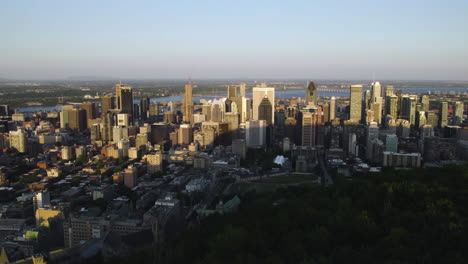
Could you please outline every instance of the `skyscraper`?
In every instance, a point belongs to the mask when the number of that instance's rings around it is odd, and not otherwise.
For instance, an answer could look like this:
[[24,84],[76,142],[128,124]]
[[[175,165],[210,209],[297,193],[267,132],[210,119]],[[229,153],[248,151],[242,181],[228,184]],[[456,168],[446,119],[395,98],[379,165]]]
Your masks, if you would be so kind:
[[458,101],[455,103],[454,114],[453,121],[454,125],[461,125],[463,122],[464,104],[464,102]]
[[246,138],[247,146],[250,147],[260,147],[265,146],[266,142],[266,121],[264,120],[251,120],[246,122]]
[[86,120],[86,111],[82,109],[70,109],[72,110],[68,110],[68,124],[69,128],[73,130],[74,129],[81,131],[85,129],[87,121]]
[[150,104],[149,107],[149,118],[150,122],[158,122],[159,110],[159,105],[156,101],[156,103]]
[[317,89],[313,81],[309,81],[308,84],[306,91],[306,103],[307,105],[310,104],[316,105],[317,101]]
[[372,85],[372,92],[370,108],[373,112],[374,116],[373,121],[374,121],[380,124],[381,122],[381,118],[383,102],[381,94],[382,93],[381,84],[378,82],[373,82]]
[[350,115],[349,120],[355,121],[358,122],[361,120],[362,112],[362,98],[363,89],[362,85],[352,85],[350,88]]
[[235,85],[229,85],[228,88],[228,94],[227,96],[228,98],[237,97],[237,86]]
[[386,88],[385,92],[385,96],[390,96],[394,95],[394,86],[392,85],[387,85]]
[[246,85],[245,83],[241,83],[239,86],[239,93],[241,97],[245,97],[246,95]]
[[26,144],[27,142],[26,132],[25,132],[22,130],[18,129],[17,131],[10,131],[9,134],[9,138],[10,148],[15,148],[18,152],[23,153],[27,152]]
[[69,110],[71,110],[75,107],[72,105],[66,105],[62,107],[62,110],[60,114],[60,122],[61,128],[68,128],[69,126]]
[[116,108],[120,110],[121,113],[126,113],[130,115],[130,120],[133,120],[133,109],[134,111],[133,102],[133,92],[132,87],[122,84],[117,84],[115,85],[116,93],[116,101],[117,103]]
[[258,107],[258,119],[261,120],[265,120],[267,121],[267,125],[271,125],[273,122],[273,115],[274,111],[273,106],[267,96],[265,96]]
[[216,122],[223,122],[224,118],[225,103],[221,100],[218,100],[216,99],[212,102],[211,107],[211,121]]
[[378,98],[381,98],[381,86],[380,82],[373,82],[372,85],[372,102],[374,103],[378,101]]
[[416,124],[416,120],[415,116],[416,112],[416,99],[414,96],[404,95],[403,97],[402,95],[401,112],[401,117],[399,118],[407,120],[410,122],[410,125],[414,125]]
[[423,111],[426,112],[428,112],[430,109],[430,103],[429,96],[425,95],[424,94],[421,98],[421,102],[423,107]]
[[95,103],[91,102],[84,102],[86,103],[82,103],[81,108],[82,109],[85,111],[86,119],[86,127],[89,128],[91,127],[91,122],[88,120],[95,119],[96,117],[96,107]]
[[447,126],[448,124],[448,102],[443,102],[441,103],[440,116],[440,127],[442,128]]
[[183,106],[183,122],[191,123],[192,122],[193,108],[193,87],[191,81],[187,84],[185,86],[185,92]]
[[336,115],[336,99],[333,95],[330,100],[329,117],[330,121],[333,121],[335,119]]
[[110,96],[105,96],[101,98],[101,116],[103,116],[106,114],[108,110],[116,108],[115,107],[115,103],[114,103],[115,98]]
[[140,103],[140,118],[143,120],[147,120],[148,118],[148,113],[150,104],[150,100],[148,96],[144,96],[146,97],[141,98]]
[[317,114],[314,112],[304,112],[302,118],[302,146],[315,146],[316,144],[317,128]]
[[266,84],[262,84],[260,87],[254,87],[253,90],[253,119],[256,120],[263,120],[261,119],[260,118],[260,106],[265,107],[266,105],[266,101],[272,106],[270,110],[271,111],[271,115],[267,114],[264,112],[262,112],[262,118],[267,118],[270,120],[266,120],[268,124],[273,124],[274,122],[275,98],[275,88],[270,87],[266,87]]
[[178,139],[178,143],[184,145],[188,145],[193,142],[193,137],[192,128],[190,124],[181,124],[179,128],[179,134],[178,132],[179,137]]

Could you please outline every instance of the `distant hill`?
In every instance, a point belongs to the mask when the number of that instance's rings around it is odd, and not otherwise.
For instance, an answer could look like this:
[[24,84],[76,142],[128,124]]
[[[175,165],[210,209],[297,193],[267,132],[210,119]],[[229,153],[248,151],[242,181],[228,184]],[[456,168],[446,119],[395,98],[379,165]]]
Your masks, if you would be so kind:
[[74,81],[104,81],[113,80],[117,80],[119,79],[115,77],[103,76],[72,76],[65,78],[65,80]]

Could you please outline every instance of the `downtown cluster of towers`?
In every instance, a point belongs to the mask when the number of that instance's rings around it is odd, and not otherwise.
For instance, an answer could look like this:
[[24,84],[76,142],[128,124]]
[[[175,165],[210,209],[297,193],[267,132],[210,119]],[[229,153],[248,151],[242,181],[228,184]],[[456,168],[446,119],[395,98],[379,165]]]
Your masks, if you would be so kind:
[[[114,143],[131,138],[142,138],[134,147],[139,148],[144,143],[158,144],[167,143],[187,147],[192,144],[201,150],[218,145],[240,145],[246,148],[269,146],[287,141],[292,145],[307,147],[323,147],[327,149],[343,149],[345,154],[357,156],[364,151],[364,156],[371,157],[374,140],[380,145],[383,140],[384,150],[398,152],[394,138],[406,138],[423,128],[429,131],[436,127],[441,128],[451,125],[462,125],[464,105],[461,101],[453,102],[453,115],[449,124],[449,102],[431,102],[429,95],[412,95],[402,94],[401,90],[394,91],[393,86],[382,87],[379,82],[373,82],[367,91],[362,85],[350,85],[350,96],[348,105],[345,99],[339,98],[340,106],[335,97],[319,101],[317,86],[312,81],[307,84],[305,98],[290,98],[285,100],[275,98],[275,88],[262,84],[252,88],[252,97],[246,97],[246,84],[227,85],[227,97],[208,101],[202,100],[199,104],[195,104],[193,98],[193,86],[191,82],[185,85],[185,91],[180,109],[174,101],[167,104],[151,103],[148,97],[141,98],[139,102],[135,104],[132,87],[122,84],[115,85],[115,96],[102,96],[101,101],[101,114],[98,118],[97,104],[90,102],[82,104],[80,108],[72,106],[64,106],[60,115],[61,127],[76,130],[91,129],[91,142]],[[371,132],[380,129],[391,136],[378,141],[379,132]],[[358,127],[365,132],[359,132]],[[427,134],[434,135],[434,131]]]

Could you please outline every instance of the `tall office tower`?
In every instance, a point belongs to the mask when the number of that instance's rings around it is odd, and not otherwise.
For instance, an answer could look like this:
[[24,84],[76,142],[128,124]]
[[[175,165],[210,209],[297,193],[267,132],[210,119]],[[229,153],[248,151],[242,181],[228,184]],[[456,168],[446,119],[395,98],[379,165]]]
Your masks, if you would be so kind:
[[150,104],[149,107],[149,121],[153,123],[160,121],[158,120],[159,112],[159,105],[156,101],[156,103]]
[[361,120],[362,114],[362,99],[363,89],[362,85],[354,85],[350,86],[350,115],[349,120],[358,122]]
[[245,97],[246,95],[246,85],[245,83],[241,83],[239,86],[239,94],[241,97]]
[[388,97],[394,95],[394,87],[391,85],[387,85],[386,88],[385,92],[385,96]]
[[239,125],[239,114],[235,113],[225,113],[224,118],[226,123],[227,122],[229,124],[228,128],[230,133],[234,133],[238,129]]
[[368,126],[367,125],[366,150],[366,156],[368,159],[372,159],[373,154],[372,151],[372,146],[373,140],[377,140],[379,135],[379,127],[377,122],[370,122]]
[[372,87],[371,98],[373,103],[377,102],[379,97],[380,99],[381,97],[381,86],[380,82],[374,82],[372,83]]
[[228,85],[228,93],[227,98],[237,97],[237,86],[235,85]]
[[172,111],[168,111],[164,112],[163,118],[163,122],[166,123],[171,124],[175,123],[176,119],[175,113]]
[[211,121],[211,104],[210,104],[206,103],[208,104],[203,104],[202,107],[202,114],[205,115],[205,120],[207,121]]
[[90,135],[91,143],[94,144],[98,141],[102,139],[101,132],[101,125],[100,123],[96,123],[92,125],[90,129]]
[[103,124],[101,129],[101,135],[103,142],[107,143],[108,142],[112,140],[112,126],[111,113],[105,112],[102,116],[102,120]]
[[158,153],[151,154],[147,154],[146,156],[147,166],[147,172],[151,174],[162,170],[163,161],[163,157],[162,153],[158,152]]
[[69,113],[68,111],[74,108],[72,105],[67,105],[63,106],[61,111],[60,114],[60,127],[63,128],[68,128],[69,126]]
[[10,109],[8,105],[0,105],[0,116],[9,116],[10,114]]
[[424,94],[421,98],[422,109],[423,107],[422,111],[427,112],[430,110],[430,103],[429,96],[425,95]]
[[329,116],[330,116],[329,118],[332,122],[335,119],[336,115],[336,99],[333,95],[330,100],[330,106],[329,110],[330,112]]
[[398,137],[404,138],[409,137],[411,129],[411,126],[410,121],[402,119],[398,119],[396,123],[397,127],[397,129],[396,129]]
[[354,156],[358,156],[359,151],[358,150],[357,138],[355,133],[350,133],[349,135],[348,133],[348,137],[347,144],[348,154]]
[[434,127],[437,127],[439,124],[439,118],[437,114],[433,111],[428,111],[430,112],[426,112],[426,123]]
[[133,114],[132,119],[136,121],[139,120],[140,120],[140,105],[138,104],[133,104]]
[[185,92],[183,104],[183,122],[192,123],[193,107],[193,87],[191,81],[190,82],[190,83],[185,85]]
[[126,113],[130,115],[130,122],[133,123],[134,113],[133,92],[133,91],[132,87],[122,84],[117,84],[115,85],[116,93],[116,109],[119,109],[121,113]]
[[266,142],[266,129],[267,125],[265,120],[250,120],[246,122],[245,132],[246,130],[246,137],[247,147],[260,147],[265,146]]
[[258,107],[258,120],[265,120],[267,121],[267,125],[270,125],[274,123],[273,117],[274,110],[273,106],[268,98],[268,97],[265,96]]
[[410,125],[415,125],[416,100],[414,96],[404,95],[403,97],[402,95],[401,111],[400,118],[406,120],[410,121]]
[[426,119],[426,115],[424,111],[420,111],[416,113],[416,123],[417,127],[421,127],[425,125],[426,125],[427,121]]
[[130,147],[130,143],[129,139],[121,139],[121,140],[117,142],[117,144],[120,158],[121,157],[128,157],[128,152]]
[[316,105],[317,101],[317,89],[314,82],[313,81],[309,81],[307,86],[306,93],[306,105],[307,105],[311,104]]
[[463,120],[464,108],[464,102],[460,101],[457,101],[455,104],[455,106],[453,120],[454,125],[460,126],[459,125],[463,124],[464,118]]
[[123,113],[119,113],[117,116],[117,125],[120,126],[128,127],[129,125],[129,114]]
[[10,131],[9,134],[9,138],[10,148],[15,148],[18,152],[23,153],[27,152],[27,139],[26,132],[23,131],[19,129],[16,131]]
[[181,124],[179,128],[178,134],[179,138],[178,139],[178,143],[184,145],[188,145],[193,142],[193,135],[192,128],[190,124]]
[[371,120],[372,121],[377,122],[379,125],[381,122],[381,104],[377,103],[372,103],[370,109],[372,110],[373,116],[374,117],[370,118]]
[[119,126],[116,126],[112,127],[112,139],[114,143],[118,143],[121,139],[127,139],[129,138],[128,133],[128,128],[126,127]]
[[386,108],[385,113],[395,119],[398,118],[397,113],[398,96],[392,95],[391,96],[387,96],[385,107]]
[[398,153],[398,138],[396,134],[387,134],[385,140],[385,151],[390,152]]
[[216,99],[212,102],[211,107],[211,121],[216,122],[223,122],[224,118],[225,103],[221,100]]
[[172,128],[170,125],[166,124],[156,123],[158,124],[152,124],[151,127],[151,131],[149,139],[152,144],[160,144],[164,143],[164,141],[169,139],[169,134],[172,130]]
[[317,113],[313,112],[304,112],[302,118],[302,146],[315,146],[316,144],[317,128]]
[[145,146],[148,142],[148,134],[144,133],[140,133],[136,135],[135,146],[138,150],[139,149],[143,146]]
[[323,106],[323,122],[328,122],[332,121],[330,119],[330,105],[331,104],[327,103]]
[[447,126],[448,124],[448,102],[443,102],[441,103],[440,116],[440,127],[442,128]]
[[[0,155],[2,155],[4,147],[5,147],[4,142],[5,144],[4,137],[4,136],[1,132],[0,134]],[[1,183],[1,179],[0,181]]]
[[141,98],[140,103],[140,117],[142,120],[146,120],[148,119],[148,115],[150,103],[150,100],[148,96],[144,96],[146,97]]
[[402,96],[402,92],[399,88],[396,92],[396,95],[398,99],[397,102],[397,111],[398,117],[396,118],[402,118],[400,117],[401,113],[401,106]]
[[381,94],[382,92],[381,85],[379,82],[376,82],[372,83],[372,94],[370,108],[374,113],[374,121],[379,123],[380,125],[381,121],[382,109],[383,104],[383,100]]
[[85,111],[86,119],[86,127],[89,128],[91,127],[91,123],[90,120],[96,118],[96,104],[92,102],[84,102],[86,103],[82,103],[81,108],[82,109]]
[[34,212],[38,209],[42,208],[46,208],[51,206],[50,194],[48,190],[42,190],[44,191],[40,191],[33,196],[33,206]]
[[116,108],[115,107],[115,98],[111,96],[105,96],[101,98],[101,116],[102,116],[108,112],[108,110]]
[[171,100],[167,105],[169,109],[169,111],[174,111],[175,107],[173,102]]
[[[263,84],[259,87],[253,87],[253,115],[252,119],[257,120],[266,120],[268,124],[274,124],[275,96],[275,89],[271,87],[266,87],[266,84]],[[268,100],[268,105],[271,105],[270,112],[271,110],[271,115],[264,112]],[[267,119],[260,119],[260,108],[262,105],[262,118],[269,118]]]
[[69,128],[73,130],[75,129],[81,131],[85,129],[86,127],[86,114],[85,110],[81,109],[72,109],[68,111],[68,119],[69,123],[68,124]]

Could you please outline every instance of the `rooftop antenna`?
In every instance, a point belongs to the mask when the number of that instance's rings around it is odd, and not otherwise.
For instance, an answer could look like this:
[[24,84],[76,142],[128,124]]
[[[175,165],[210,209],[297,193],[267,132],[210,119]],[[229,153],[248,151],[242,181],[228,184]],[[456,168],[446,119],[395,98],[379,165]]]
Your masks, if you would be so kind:
[[375,72],[373,72],[373,81],[372,81],[374,84],[375,80]]
[[120,85],[122,85],[122,81],[120,79],[119,81]]

